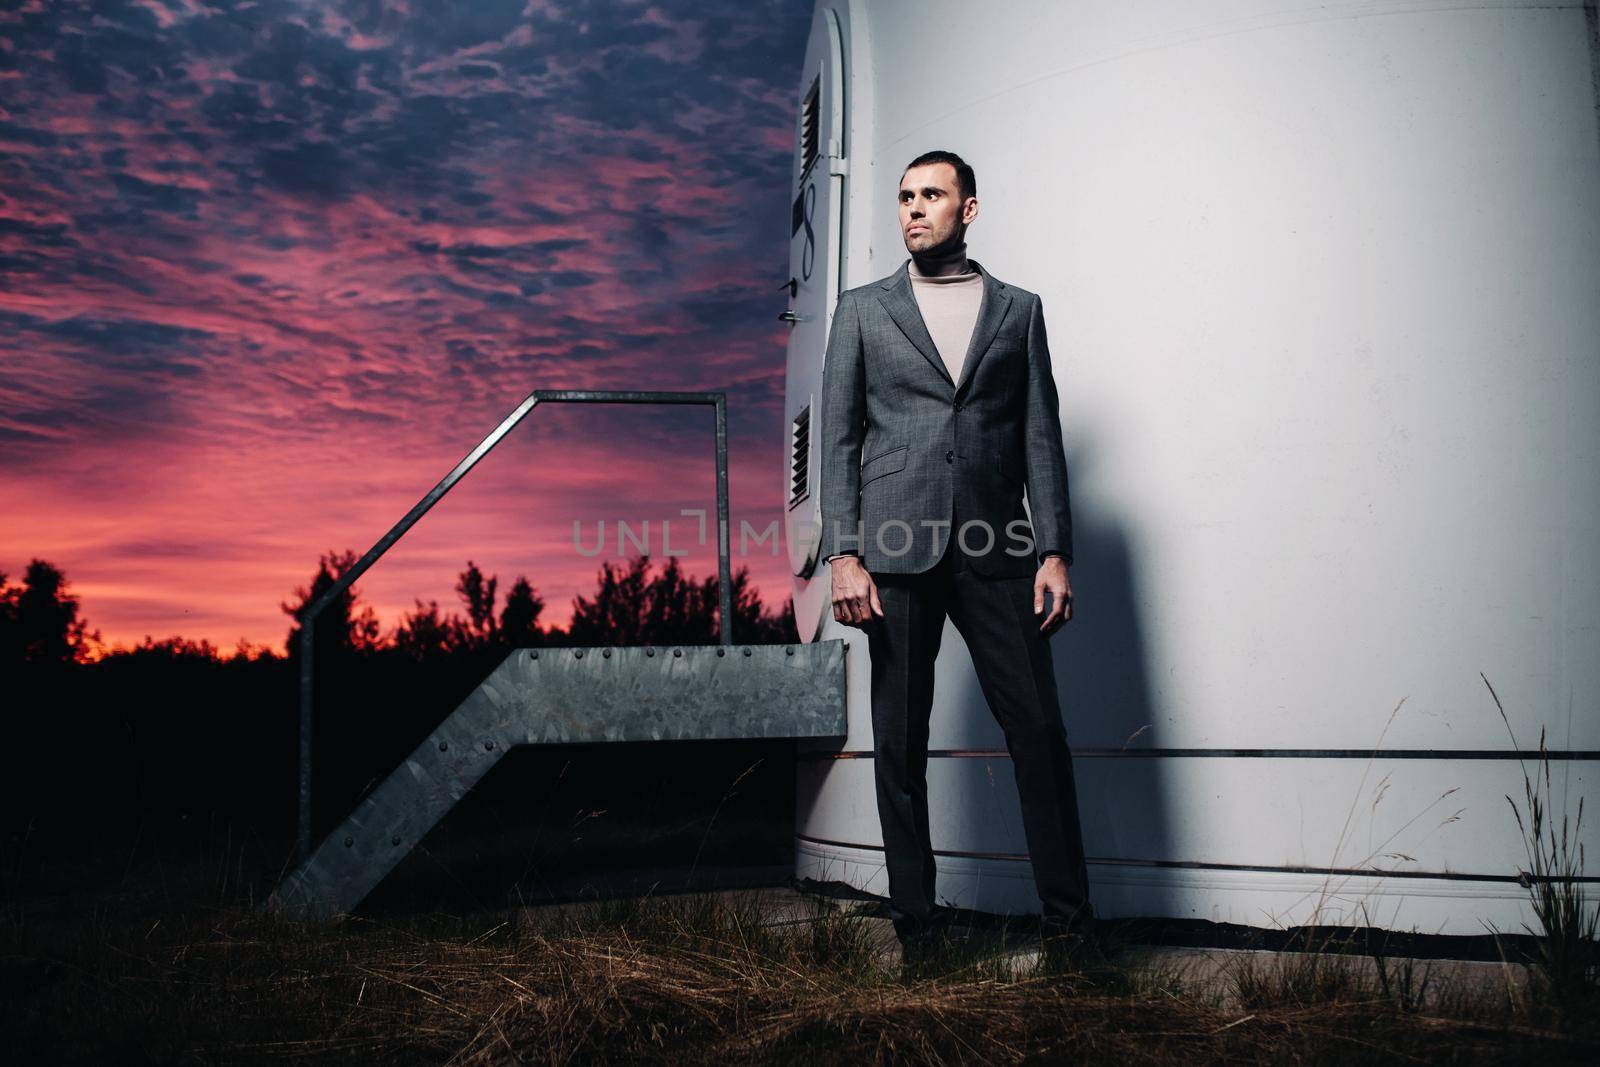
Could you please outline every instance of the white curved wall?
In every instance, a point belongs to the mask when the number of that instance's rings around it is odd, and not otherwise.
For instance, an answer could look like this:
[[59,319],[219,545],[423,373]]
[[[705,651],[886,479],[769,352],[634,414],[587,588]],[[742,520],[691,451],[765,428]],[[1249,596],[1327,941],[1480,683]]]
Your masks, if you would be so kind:
[[[1470,933],[1527,920],[1513,875],[1524,854],[1502,794],[1522,795],[1519,763],[1486,755],[1512,747],[1480,671],[1497,689],[1520,743],[1577,753],[1554,767],[1558,806],[1592,787],[1600,733],[1600,165],[1594,32],[1580,4],[1193,2],[972,5],[875,1],[834,5],[845,36],[843,288],[887,275],[905,259],[892,199],[904,162],[929,147],[953,148],[977,167],[981,215],[967,236],[971,254],[998,276],[1042,294],[1060,398],[1075,517],[1077,617],[1053,642],[1099,911],[1252,922],[1344,921],[1420,929]],[[930,779],[943,896],[993,911],[1035,908],[1005,756],[956,752],[1003,750],[956,630],[947,625],[937,685]],[[802,762],[799,871],[884,891],[869,759],[814,756]],[[850,640],[851,753],[871,752],[865,639],[827,617],[827,567],[796,579],[797,610],[821,619],[819,636]],[[790,389],[820,375],[821,353],[791,352]]]

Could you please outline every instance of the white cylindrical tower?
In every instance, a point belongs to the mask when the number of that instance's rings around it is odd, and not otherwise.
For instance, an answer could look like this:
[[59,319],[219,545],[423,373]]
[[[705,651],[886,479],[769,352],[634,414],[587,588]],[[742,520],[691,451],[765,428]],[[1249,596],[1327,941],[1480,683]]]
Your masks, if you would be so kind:
[[[1545,730],[1557,817],[1594,783],[1600,730],[1600,250],[1600,44],[1584,5],[1386,0],[1136,0],[1115,4],[823,0],[817,6],[797,103],[792,259],[795,321],[788,354],[788,537],[801,637],[847,639],[850,733],[842,749],[802,753],[796,849],[799,875],[886,892],[874,794],[866,638],[831,619],[828,573],[806,537],[818,519],[820,462],[810,433],[836,294],[889,274],[906,259],[893,199],[905,163],[928,148],[952,149],[975,165],[981,209],[968,249],[995,276],[1041,294],[1060,397],[1074,521],[1076,618],[1052,640],[1098,912],[1276,925],[1316,922],[1460,934],[1533,923],[1516,872],[1528,861],[1506,794],[1522,802],[1524,759]],[[1037,910],[1008,759],[958,631],[947,623],[938,665],[928,784],[942,900],[997,913]],[[1600,856],[1592,819],[1582,837]]]

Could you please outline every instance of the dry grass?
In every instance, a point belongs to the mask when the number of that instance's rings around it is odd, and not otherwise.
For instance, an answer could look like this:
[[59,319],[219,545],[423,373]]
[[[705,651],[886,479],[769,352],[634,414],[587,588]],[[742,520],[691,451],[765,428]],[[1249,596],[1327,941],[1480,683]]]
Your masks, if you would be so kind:
[[19,1063],[321,1064],[710,1063],[1243,1062],[1365,1063],[1381,1059],[1460,1063],[1588,1063],[1600,1059],[1593,1004],[1561,1006],[1494,987],[1452,990],[1422,965],[1328,952],[1241,954],[1222,974],[1192,974],[1161,955],[1100,980],[1041,977],[1026,957],[981,951],[942,976],[903,982],[882,920],[867,919],[852,905],[813,901],[811,914],[774,915],[771,898],[754,893],[623,899],[562,908],[506,908],[447,915],[400,909],[337,923],[302,923],[256,908],[282,864],[274,846],[202,836],[193,840],[46,856],[14,838],[0,871],[0,1059]]
[[[1528,865],[1520,872],[1539,930],[1523,927],[1536,937],[1538,948],[1535,995],[1571,1009],[1594,1001],[1600,989],[1600,902],[1589,899],[1584,885],[1585,852],[1581,838],[1585,797],[1578,795],[1575,815],[1571,818],[1563,811],[1558,821],[1545,733],[1541,727],[1538,751],[1541,759],[1533,775],[1523,765],[1524,805],[1506,796],[1526,849]],[[1487,677],[1481,674],[1516,750],[1521,750],[1507,713]]]
[[390,926],[357,919],[338,924],[305,924],[264,915],[240,903],[191,909],[132,926],[100,913],[74,921],[9,922],[4,931],[5,1037],[18,1062],[321,1063],[818,1062],[949,1063],[1044,1061],[1163,1063],[1185,1061],[1350,1063],[1392,1058],[1433,1062],[1591,1062],[1597,1049],[1587,1024],[1532,1016],[1503,1001],[1422,1010],[1364,979],[1339,958],[1300,953],[1235,973],[1232,998],[1218,998],[1157,969],[1136,969],[1111,986],[1039,977],[1029,965],[981,958],[941,977],[904,983],[882,953],[881,931],[857,915],[820,906],[814,920],[766,926],[758,896],[723,895],[610,902],[582,908],[455,918],[428,915]]

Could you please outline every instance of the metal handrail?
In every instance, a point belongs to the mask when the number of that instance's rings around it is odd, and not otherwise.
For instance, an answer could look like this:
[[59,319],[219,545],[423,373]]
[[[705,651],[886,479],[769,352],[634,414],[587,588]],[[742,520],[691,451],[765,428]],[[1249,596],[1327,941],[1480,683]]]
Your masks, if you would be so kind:
[[719,634],[721,645],[733,644],[727,457],[726,393],[593,390],[534,390],[487,436],[321,596],[301,612],[299,787],[296,845],[296,863],[303,862],[311,855],[311,803],[314,636],[315,618],[344,593],[492,449],[541,402],[672,404],[709,404],[715,407],[720,608]]

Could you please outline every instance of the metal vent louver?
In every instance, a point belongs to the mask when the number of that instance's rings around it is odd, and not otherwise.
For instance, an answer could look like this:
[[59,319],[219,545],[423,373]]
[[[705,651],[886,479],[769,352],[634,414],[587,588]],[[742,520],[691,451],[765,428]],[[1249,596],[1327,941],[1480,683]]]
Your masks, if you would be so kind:
[[791,476],[791,493],[788,506],[791,509],[807,497],[809,488],[808,475],[810,405],[808,404],[795,416],[792,425]]
[[802,104],[800,137],[801,155],[801,174],[802,180],[818,157],[819,151],[820,89],[820,76],[812,82]]

